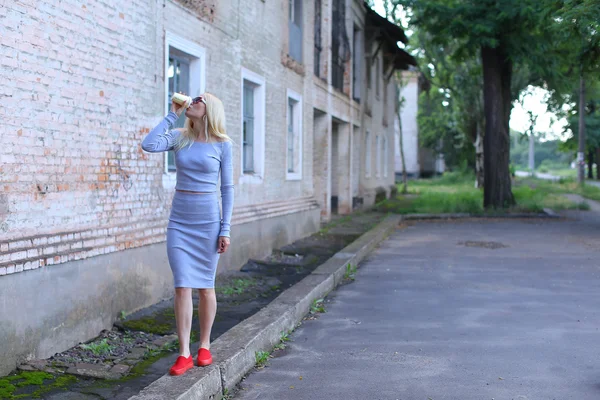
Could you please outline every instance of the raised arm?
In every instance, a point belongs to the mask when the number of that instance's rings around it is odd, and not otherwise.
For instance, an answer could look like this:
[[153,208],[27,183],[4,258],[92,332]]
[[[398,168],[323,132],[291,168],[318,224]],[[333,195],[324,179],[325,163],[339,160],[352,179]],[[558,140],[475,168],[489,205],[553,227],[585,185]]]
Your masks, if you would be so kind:
[[152,129],[144,139],[141,145],[142,149],[148,152],[161,152],[173,150],[175,144],[175,140],[179,133],[177,130],[172,130],[173,125],[179,116],[175,112],[171,111],[157,126]]
[[230,237],[231,215],[232,217],[234,194],[233,174],[232,155],[232,143],[228,141],[223,143],[223,149],[221,159],[221,186],[222,208],[222,213],[221,230],[219,236]]

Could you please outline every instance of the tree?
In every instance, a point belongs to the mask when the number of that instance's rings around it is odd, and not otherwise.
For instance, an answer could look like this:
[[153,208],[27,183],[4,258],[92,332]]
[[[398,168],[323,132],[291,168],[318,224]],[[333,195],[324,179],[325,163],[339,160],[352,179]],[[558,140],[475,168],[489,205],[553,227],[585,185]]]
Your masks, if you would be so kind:
[[[595,76],[600,58],[600,3],[596,0],[548,0],[548,12],[552,17],[554,21],[553,27],[559,38],[558,44],[566,53],[570,53],[569,57],[564,57],[566,68],[569,72],[578,71],[579,88],[578,93],[578,121],[577,125],[578,133],[578,182],[583,183],[584,179],[586,140],[586,95],[586,84],[587,76],[591,74]],[[556,84],[557,92],[561,93],[560,88],[565,86],[563,82]],[[590,167],[590,173],[594,154],[593,150],[589,155]],[[567,87],[567,91],[572,91],[572,87]]]
[[[472,149],[462,149],[463,145],[468,141],[474,146],[474,166],[476,175],[476,186],[482,188],[484,184],[483,167],[483,144],[484,122],[481,70],[481,62],[476,58],[458,61],[452,57],[453,49],[459,45],[452,41],[445,46],[432,45],[428,34],[418,29],[413,36],[418,40],[414,41],[419,48],[416,59],[422,67],[423,76],[430,82],[430,90],[437,91],[443,95],[428,96],[425,100],[442,102],[436,108],[435,112],[444,114],[451,138],[443,138],[453,147],[443,146],[448,165],[454,164],[450,160],[455,158],[454,165],[461,164],[465,161],[471,164],[473,153]],[[420,135],[435,143],[434,135],[436,131],[427,128],[433,128],[431,124],[420,125]]]
[[500,208],[512,206],[515,202],[511,187],[511,178],[509,168],[509,120],[513,102],[519,94],[512,89],[514,68],[530,69],[532,78],[537,69],[552,70],[554,61],[547,53],[550,48],[551,39],[546,32],[551,22],[550,15],[544,12],[544,0],[505,0],[500,2],[495,0],[392,0],[396,3],[411,10],[411,24],[429,33],[433,44],[443,46],[452,41],[458,41],[459,46],[452,55],[457,59],[470,59],[478,55],[481,60],[483,83],[483,98],[485,121],[484,148],[484,207]]
[[[564,129],[571,132],[571,136],[567,140],[561,147],[562,150],[570,153],[579,152],[579,137],[574,134],[574,132],[579,132],[580,123],[582,114],[586,133],[586,145],[583,150],[588,157],[588,178],[592,179],[593,175],[592,166],[595,158],[597,169],[597,178],[600,179],[600,82],[597,80],[592,81],[588,80],[588,86],[586,103],[582,107],[579,103],[580,99],[578,92],[574,91],[571,97],[577,100],[572,108],[566,115],[568,124]],[[583,110],[583,115],[580,111]]]

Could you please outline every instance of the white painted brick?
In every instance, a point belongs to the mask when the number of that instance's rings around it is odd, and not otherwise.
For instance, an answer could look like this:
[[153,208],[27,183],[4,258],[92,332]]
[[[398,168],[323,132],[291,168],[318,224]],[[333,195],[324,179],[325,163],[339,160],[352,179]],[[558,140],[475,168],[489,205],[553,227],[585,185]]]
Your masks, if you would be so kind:
[[[328,113],[358,126],[362,121],[351,102],[338,93],[318,90],[313,83],[312,60],[313,39],[310,31],[314,19],[312,3],[306,7],[304,45],[305,75],[301,76],[281,64],[287,47],[287,18],[285,2],[281,8],[254,0],[220,0],[214,20],[201,19],[172,0],[166,0],[164,5],[141,0],[88,2],[85,9],[76,0],[0,1],[0,45],[4,46],[0,64],[0,115],[6,116],[0,123],[7,130],[0,135],[0,160],[3,170],[0,192],[9,199],[11,218],[7,234],[15,240],[0,246],[2,252],[23,249],[18,259],[56,253],[65,254],[45,261],[46,266],[68,261],[69,253],[90,246],[94,251],[76,255],[81,258],[164,240],[165,227],[173,190],[164,185],[163,156],[143,153],[139,146],[142,137],[163,117],[164,31],[171,31],[204,47],[206,52],[206,86],[223,100],[226,110],[228,131],[237,144],[241,143],[240,109],[240,78],[242,65],[267,79],[265,170],[268,177],[260,186],[239,185],[240,165],[239,146],[234,149],[234,176],[237,206],[312,195],[321,184],[322,172],[313,172],[313,156],[318,153],[313,142],[313,101],[331,104]],[[281,141],[281,126],[285,126],[286,92],[288,88],[302,94],[304,104],[303,127],[303,180],[296,182],[285,181],[285,141]],[[364,119],[373,132],[384,132],[382,102],[370,96],[373,117]],[[393,172],[388,180],[360,177],[360,187],[368,191],[393,182]],[[122,173],[129,173],[133,186],[127,191],[122,187]],[[329,18],[324,18],[323,32],[329,32]],[[348,30],[352,31],[352,12],[348,11]],[[325,16],[330,12],[330,4],[323,2]],[[326,49],[330,48],[329,37],[324,35]],[[60,242],[79,241],[72,246]],[[24,238],[45,235],[32,241]]]

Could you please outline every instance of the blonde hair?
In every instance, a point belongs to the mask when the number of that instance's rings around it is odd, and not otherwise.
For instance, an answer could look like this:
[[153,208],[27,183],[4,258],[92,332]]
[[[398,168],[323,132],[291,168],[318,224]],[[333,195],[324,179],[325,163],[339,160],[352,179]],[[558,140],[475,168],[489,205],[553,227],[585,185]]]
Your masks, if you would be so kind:
[[206,103],[206,112],[201,126],[196,126],[190,118],[186,118],[185,123],[175,147],[178,150],[192,144],[199,139],[201,134],[204,134],[206,142],[211,142],[212,140],[221,141],[231,141],[225,130],[225,115],[223,103],[219,98],[209,93],[204,93],[202,96]]

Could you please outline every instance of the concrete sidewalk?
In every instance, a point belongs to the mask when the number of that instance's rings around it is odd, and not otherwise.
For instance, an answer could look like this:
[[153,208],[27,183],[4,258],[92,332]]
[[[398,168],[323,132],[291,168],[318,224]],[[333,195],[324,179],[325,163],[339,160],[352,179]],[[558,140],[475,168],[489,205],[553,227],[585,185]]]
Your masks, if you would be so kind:
[[266,369],[249,374],[234,399],[360,400],[364,399],[441,400],[521,399],[565,399],[590,400],[600,398],[600,226],[597,222],[544,220],[458,221],[418,223],[394,234],[361,265],[355,282],[340,288],[328,297],[327,312],[314,321],[306,321],[294,333],[287,349],[276,353]]

